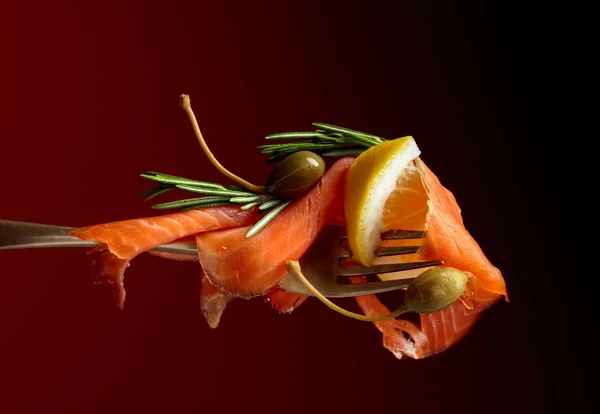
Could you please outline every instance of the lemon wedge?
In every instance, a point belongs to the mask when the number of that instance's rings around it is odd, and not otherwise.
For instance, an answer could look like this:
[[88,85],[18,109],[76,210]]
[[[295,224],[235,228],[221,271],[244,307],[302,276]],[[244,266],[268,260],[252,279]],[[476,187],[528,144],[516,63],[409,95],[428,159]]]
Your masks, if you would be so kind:
[[396,188],[398,180],[412,161],[420,155],[420,151],[413,137],[409,136],[377,144],[359,155],[348,171],[346,178],[346,187],[344,205],[349,246],[353,254],[353,259],[367,266],[373,264],[375,257],[375,251],[379,245],[381,233],[385,230],[382,223],[385,202]]

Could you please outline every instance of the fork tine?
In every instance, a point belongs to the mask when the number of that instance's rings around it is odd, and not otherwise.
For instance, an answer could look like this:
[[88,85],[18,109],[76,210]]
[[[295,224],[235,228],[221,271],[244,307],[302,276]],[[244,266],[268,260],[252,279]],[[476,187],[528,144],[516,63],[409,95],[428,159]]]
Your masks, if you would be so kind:
[[[425,231],[407,230],[392,230],[381,234],[381,240],[419,239],[424,237]],[[375,255],[380,257],[416,253],[421,246],[395,246],[393,247],[380,247],[375,251]],[[338,254],[341,258],[347,258],[351,256],[350,250],[348,249],[347,242],[347,234],[342,233],[339,238],[339,244],[340,248],[337,250]]]
[[376,250],[375,254],[380,257],[398,255],[415,253],[419,250],[420,246],[398,246],[396,247],[382,247]]
[[[388,281],[382,281],[354,284],[345,284],[332,287],[328,286],[324,286],[320,291],[324,296],[332,298],[337,298],[361,296],[373,294],[377,294],[406,288],[415,278],[406,278],[404,279],[400,279]],[[312,293],[307,291],[304,293],[312,297]]]
[[[375,255],[379,257],[408,254],[415,253],[419,250],[420,246],[398,246],[394,247],[383,247],[379,248],[375,251]],[[340,246],[337,250],[338,254],[340,258],[349,258],[351,255],[350,251],[347,248]]]
[[[410,239],[419,239],[424,237],[425,233],[424,231],[410,230],[391,230],[386,232],[385,232],[380,235],[381,240],[389,240]],[[343,240],[347,239],[347,234],[342,234],[339,240]]]
[[395,272],[441,265],[444,263],[440,261],[427,261],[425,262],[415,262],[403,263],[387,264],[368,266],[339,266],[339,271],[338,276],[362,276],[380,274]]
[[402,230],[392,230],[381,234],[381,239],[384,240],[412,239],[418,239],[424,237],[424,231]]

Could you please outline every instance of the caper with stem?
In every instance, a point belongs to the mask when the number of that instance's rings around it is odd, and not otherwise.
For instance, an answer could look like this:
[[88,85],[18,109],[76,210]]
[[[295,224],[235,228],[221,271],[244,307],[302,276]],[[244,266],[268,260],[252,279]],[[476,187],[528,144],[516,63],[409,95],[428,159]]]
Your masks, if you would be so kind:
[[299,151],[290,155],[281,161],[274,169],[270,175],[265,186],[267,193],[282,197],[296,197],[304,193],[320,180],[325,170],[325,161],[317,154],[310,151]]
[[443,309],[453,304],[461,296],[465,289],[467,281],[467,277],[465,273],[457,269],[450,267],[434,267],[420,274],[408,287],[405,293],[403,305],[408,311],[419,313],[432,313]]
[[448,307],[458,300],[465,290],[468,278],[464,272],[451,267],[435,267],[427,270],[414,279],[407,288],[403,302],[398,309],[386,315],[368,316],[346,310],[331,301],[319,292],[317,288],[310,283],[302,273],[298,261],[287,261],[287,270],[299,279],[309,291],[331,309],[344,315],[361,321],[376,322],[388,320],[410,312],[423,314],[436,312]]

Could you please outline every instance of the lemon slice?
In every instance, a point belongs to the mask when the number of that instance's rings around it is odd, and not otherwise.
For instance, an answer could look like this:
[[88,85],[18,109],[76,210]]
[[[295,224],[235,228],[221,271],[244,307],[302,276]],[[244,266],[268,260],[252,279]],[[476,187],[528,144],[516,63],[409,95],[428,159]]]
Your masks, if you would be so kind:
[[344,205],[349,246],[353,254],[353,258],[364,265],[371,265],[375,258],[375,251],[380,243],[380,236],[384,229],[382,223],[385,202],[396,187],[398,180],[405,170],[420,153],[415,141],[411,136],[383,142],[368,149],[359,156],[349,169],[346,178],[346,187]]

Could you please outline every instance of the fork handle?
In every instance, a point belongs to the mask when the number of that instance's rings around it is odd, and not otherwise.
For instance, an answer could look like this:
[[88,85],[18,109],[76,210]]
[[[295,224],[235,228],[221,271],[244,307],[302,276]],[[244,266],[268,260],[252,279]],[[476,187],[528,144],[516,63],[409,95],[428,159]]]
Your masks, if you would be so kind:
[[95,241],[86,241],[65,233],[73,228],[71,227],[33,223],[0,219],[0,250],[38,248],[61,247],[93,247],[99,244]]
[[[70,247],[93,247],[99,244],[96,240],[82,240],[75,236],[65,233],[73,229],[72,227],[32,223],[0,219],[0,250],[39,248]],[[190,255],[197,255],[197,250],[196,243],[175,241],[155,247],[149,250],[161,252]]]

